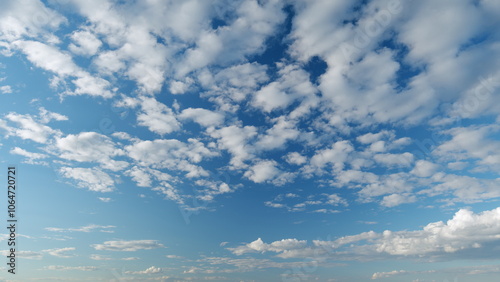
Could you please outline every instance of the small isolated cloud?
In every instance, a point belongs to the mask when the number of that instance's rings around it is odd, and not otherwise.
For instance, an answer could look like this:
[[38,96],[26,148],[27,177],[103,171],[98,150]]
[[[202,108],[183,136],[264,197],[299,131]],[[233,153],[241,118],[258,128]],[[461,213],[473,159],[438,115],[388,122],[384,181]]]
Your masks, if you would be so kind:
[[91,224],[85,226],[74,228],[63,228],[49,227],[45,228],[45,230],[55,232],[86,232],[86,233],[95,231],[102,232],[110,233],[115,232],[112,229],[116,227],[117,226],[109,225],[105,225],[107,226]]
[[164,248],[164,245],[154,240],[135,240],[127,241],[124,240],[120,241],[106,241],[101,244],[95,244],[91,246],[96,250],[117,251],[130,251],[147,250],[151,249]]
[[156,266],[152,266],[142,271],[127,271],[124,273],[129,274],[155,274],[163,272],[161,268],[154,267]]
[[398,275],[400,275],[408,273],[407,271],[403,270],[393,270],[395,271],[385,272],[377,272],[373,274],[371,279],[375,280],[376,279],[386,278]]
[[94,266],[71,266],[53,265],[49,265],[51,266],[47,266],[43,268],[47,270],[67,271],[71,271],[75,270],[82,271],[94,271],[98,270],[98,268]]
[[113,259],[109,257],[96,254],[91,254],[90,257],[90,259],[95,260],[102,261],[106,261],[111,260]]
[[0,92],[3,94],[8,94],[13,92],[11,86],[7,85],[3,86],[0,86]]
[[70,258],[76,256],[72,254],[69,254],[67,253],[73,251],[77,248],[71,247],[67,247],[65,248],[59,248],[43,250],[42,252],[49,253],[47,254],[61,258]]
[[106,203],[110,202],[112,199],[111,198],[103,197],[98,197],[99,200]]
[[181,259],[185,257],[174,255],[166,255],[167,258],[172,259]]
[[126,258],[121,258],[121,260],[128,261],[138,260],[141,258],[135,257],[124,257]]

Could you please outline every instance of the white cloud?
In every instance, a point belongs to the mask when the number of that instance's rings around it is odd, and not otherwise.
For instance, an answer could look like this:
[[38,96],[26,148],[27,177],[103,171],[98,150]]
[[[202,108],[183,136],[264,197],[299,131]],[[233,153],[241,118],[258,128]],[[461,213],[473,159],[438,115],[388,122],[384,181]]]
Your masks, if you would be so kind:
[[111,258],[104,256],[95,254],[91,254],[90,257],[90,259],[94,260],[103,261],[112,260]]
[[496,141],[493,135],[500,131],[500,127],[496,125],[488,125],[484,126],[480,126],[460,127],[451,129],[445,132],[452,136],[452,139],[444,142],[437,147],[432,153],[440,157],[445,160],[455,160],[459,161],[464,160],[474,160],[481,165],[490,166],[494,170],[500,166],[500,142]]
[[53,256],[59,257],[62,258],[70,258],[75,256],[76,255],[68,254],[67,253],[75,250],[77,248],[71,247],[67,247],[65,248],[59,248],[43,250],[42,252],[45,252]]
[[3,85],[5,86],[0,86],[0,92],[3,94],[7,94],[12,93],[12,89],[11,86],[7,85]]
[[[166,255],[167,258],[172,259],[180,259],[184,258],[184,257],[176,255]],[[224,246],[224,243],[223,245],[222,242],[220,246]]]
[[[193,139],[188,139],[188,144],[175,139],[158,139],[151,141],[141,141],[125,147],[129,156],[143,166],[151,166],[155,168],[167,168],[176,171],[185,171],[188,177],[193,177],[206,176],[209,174],[202,167],[192,164],[201,162],[205,158],[209,158],[218,154],[205,147],[200,141]],[[148,183],[142,174],[142,181],[146,184]],[[138,174],[134,177],[138,177]]]
[[132,240],[128,241],[122,240],[124,241],[106,241],[102,244],[96,244],[91,246],[96,250],[117,251],[130,251],[147,250],[151,249],[164,248],[163,245],[154,240]]
[[287,107],[296,100],[300,100],[310,95],[314,96],[316,92],[316,88],[312,84],[309,79],[309,74],[297,66],[293,65],[286,65],[279,63],[278,65],[280,78],[263,87],[258,91],[254,95],[252,103],[255,107],[262,109],[265,112],[270,112],[277,109],[283,109]]
[[141,107],[142,111],[138,114],[137,118],[139,125],[148,127],[149,130],[160,135],[164,135],[178,130],[182,127],[181,126],[171,109],[162,103],[153,98],[143,98],[141,102]]
[[372,275],[371,279],[375,280],[376,279],[386,278],[394,276],[408,273],[407,271],[403,270],[393,270],[395,271],[385,272],[377,272]]
[[307,158],[299,153],[297,152],[289,152],[286,157],[286,161],[291,164],[300,165],[301,165],[307,162]]
[[294,239],[286,239],[268,244],[263,242],[260,238],[250,243],[233,248],[228,248],[233,254],[240,255],[255,252],[265,252],[269,251],[277,253],[280,258],[305,258],[310,257],[343,260],[359,259],[363,257],[369,257],[373,259],[386,259],[396,256],[400,257],[419,258],[426,256],[440,257],[450,259],[470,256],[470,251],[480,257],[488,258],[492,251],[490,245],[500,241],[497,235],[500,231],[500,207],[479,213],[475,213],[469,210],[463,209],[456,212],[452,219],[445,222],[440,221],[427,224],[423,229],[412,231],[391,231],[387,230],[381,233],[371,231],[349,236],[342,237],[332,241],[313,240],[312,245],[307,244],[307,242]]
[[10,152],[11,154],[15,154],[23,156],[28,158],[32,160],[41,159],[47,158],[48,156],[44,154],[38,153],[29,152],[23,149],[18,147],[14,147]]
[[71,36],[73,43],[70,44],[68,48],[74,53],[79,55],[90,56],[95,55],[103,43],[97,38],[95,34],[87,30],[75,31]]
[[89,225],[88,225],[76,228],[63,228],[49,227],[45,228],[45,230],[55,232],[91,232],[95,230],[101,232],[112,233],[113,231],[114,230],[109,230],[114,228],[117,226],[109,225],[104,226],[102,225],[91,224]]
[[128,271],[124,273],[131,274],[155,274],[163,272],[161,268],[154,267],[156,266],[152,266],[142,271]]
[[452,194],[456,198],[449,198],[448,201],[453,202],[457,201],[469,203],[480,202],[490,199],[500,197],[500,192],[497,188],[500,182],[500,178],[490,179],[485,179],[462,175],[438,173],[432,177],[434,184],[430,187],[419,192],[421,194],[430,196],[443,195],[448,195]]
[[40,113],[39,118],[40,116],[40,122],[45,124],[48,123],[53,120],[60,121],[64,121],[68,120],[68,117],[58,113],[52,112],[49,111],[42,107],[40,108],[39,109]]
[[245,245],[234,248],[227,248],[236,255],[240,255],[251,252],[260,252],[262,253],[270,251],[273,252],[286,252],[290,250],[296,249],[300,249],[305,247],[308,242],[304,240],[290,239],[284,239],[280,241],[276,241],[269,244],[264,243],[261,238],[259,238],[252,242]]
[[284,116],[274,119],[273,121],[274,123],[273,127],[269,128],[263,135],[260,135],[256,143],[255,142],[255,147],[260,150],[264,150],[283,149],[287,141],[295,140],[299,137],[300,133],[296,126],[295,122],[287,120]]
[[316,151],[315,155],[310,159],[310,163],[306,169],[306,172],[313,172],[322,173],[323,169],[327,164],[331,164],[334,170],[342,170],[349,154],[354,151],[354,147],[350,143],[349,141],[336,141],[331,147],[331,149],[324,149]]
[[272,160],[263,160],[258,162],[249,168],[249,170],[245,172],[244,176],[256,183],[260,183],[270,181],[278,177],[282,172],[277,166],[276,162]]
[[21,0],[23,1],[3,2],[0,6],[2,13],[0,16],[0,41],[6,41],[11,42],[26,37],[41,37],[46,40],[51,40],[52,38],[49,34],[50,30],[59,27],[62,23],[67,22],[65,18],[55,11],[46,7],[42,1],[36,0]]
[[424,177],[428,177],[432,175],[438,170],[439,166],[431,162],[424,160],[420,160],[416,161],[415,166],[412,170],[411,173],[417,175],[415,176]]
[[94,271],[98,270],[98,268],[94,266],[70,266],[54,265],[50,265],[43,268],[48,270],[67,271],[71,271],[75,270],[82,271]]
[[408,194],[393,194],[385,196],[384,196],[380,204],[386,207],[393,207],[406,203],[412,203],[416,201],[417,200],[416,196]]
[[188,108],[183,110],[181,114],[179,115],[179,119],[188,119],[192,120],[201,125],[205,127],[221,125],[224,121],[224,115],[219,113],[204,109],[200,108]]
[[113,199],[106,197],[98,197],[99,200],[106,203],[111,201]]
[[245,167],[244,162],[254,157],[253,148],[249,144],[252,139],[257,135],[257,128],[253,126],[240,127],[233,125],[216,130],[209,131],[211,137],[218,139],[218,144],[219,148],[228,150],[232,156],[231,161],[231,165],[237,168]]
[[398,154],[387,153],[385,154],[377,154],[373,157],[376,162],[380,164],[382,164],[389,167],[396,166],[400,166],[407,167],[411,165],[413,163],[414,157],[411,153],[405,152],[406,153]]
[[87,188],[91,191],[102,192],[110,192],[114,190],[114,181],[109,175],[98,168],[81,168],[63,167],[59,170],[63,177],[69,178],[75,180],[78,187],[83,188]]
[[32,63],[38,67],[52,72],[58,76],[54,82],[69,77],[75,77],[72,81],[76,87],[74,91],[66,91],[65,94],[70,95],[76,95],[87,94],[93,96],[99,96],[105,98],[111,98],[114,94],[109,90],[110,86],[110,83],[102,78],[93,76],[75,64],[70,54],[65,53],[53,46],[47,45],[43,43],[35,41],[17,41],[16,46],[24,52]]
[[7,130],[7,136],[14,135],[19,137],[23,139],[28,139],[40,143],[47,143],[52,136],[58,136],[62,133],[58,130],[55,130],[48,126],[43,124],[44,118],[40,121],[36,121],[34,117],[30,115],[23,115],[15,113],[10,113],[5,116],[5,119],[17,124],[18,127],[13,127],[9,126],[4,122],[3,124],[0,119],[0,128]]

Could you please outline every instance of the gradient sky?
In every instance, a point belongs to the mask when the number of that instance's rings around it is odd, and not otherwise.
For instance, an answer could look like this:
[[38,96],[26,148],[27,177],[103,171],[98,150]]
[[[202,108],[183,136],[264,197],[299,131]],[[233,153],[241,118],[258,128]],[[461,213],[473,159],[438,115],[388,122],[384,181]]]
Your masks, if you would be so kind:
[[[0,178],[5,190],[8,165],[17,166],[18,263],[15,275],[9,274],[5,263],[0,266],[0,281],[287,281],[497,281],[500,274],[500,42],[500,0],[372,0],[156,0],[138,1],[100,0],[9,0],[0,2]],[[7,226],[6,193],[2,193],[0,219]],[[6,228],[0,235],[2,257],[8,255]]]

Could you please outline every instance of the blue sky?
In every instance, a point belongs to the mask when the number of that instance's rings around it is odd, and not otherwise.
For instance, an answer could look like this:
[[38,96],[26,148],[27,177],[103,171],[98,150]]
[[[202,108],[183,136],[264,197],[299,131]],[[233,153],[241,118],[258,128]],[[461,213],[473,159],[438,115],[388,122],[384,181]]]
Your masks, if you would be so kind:
[[[500,2],[492,0],[401,1],[397,0],[352,1],[258,0],[115,1],[111,0],[25,0],[0,2],[0,129],[1,179],[6,179],[7,167],[14,164],[18,170],[17,211],[17,275],[8,274],[6,264],[0,266],[2,281],[458,281],[496,281],[500,272],[500,209],[498,202],[500,195],[500,91]],[[6,257],[8,233],[0,235],[1,253]],[[8,222],[5,209],[1,220]]]

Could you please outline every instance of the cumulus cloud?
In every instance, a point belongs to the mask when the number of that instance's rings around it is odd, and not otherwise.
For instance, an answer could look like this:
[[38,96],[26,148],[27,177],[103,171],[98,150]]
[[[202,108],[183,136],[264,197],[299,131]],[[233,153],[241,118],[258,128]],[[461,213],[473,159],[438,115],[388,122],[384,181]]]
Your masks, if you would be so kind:
[[156,266],[151,266],[145,270],[139,271],[128,271],[124,273],[131,274],[155,274],[163,272],[161,268],[154,267]]
[[174,114],[172,110],[164,104],[160,102],[153,98],[143,98],[140,104],[142,110],[137,116],[137,118],[139,125],[147,127],[151,131],[160,135],[163,135],[179,130],[181,126]]
[[62,138],[58,138],[55,145],[58,151],[59,157],[67,160],[71,160],[81,162],[98,162],[105,168],[115,170],[119,170],[129,165],[127,162],[113,160],[112,158],[116,156],[122,155],[125,153],[120,149],[118,149],[111,139],[104,135],[94,132],[84,132],[74,135],[71,134]]
[[96,250],[115,251],[130,251],[147,250],[151,249],[164,248],[164,246],[158,242],[154,240],[131,240],[129,241],[124,240],[120,241],[106,241],[101,244],[95,244],[91,246]]
[[371,231],[339,238],[333,241],[312,240],[312,244],[295,239],[286,239],[265,244],[260,238],[253,242],[236,247],[227,249],[237,255],[255,252],[275,252],[278,257],[287,258],[328,257],[333,259],[348,260],[368,256],[372,258],[385,259],[392,257],[401,257],[416,258],[424,256],[434,256],[451,259],[465,257],[472,251],[477,257],[489,257],[488,250],[490,245],[498,242],[498,233],[500,229],[500,207],[479,213],[475,213],[469,210],[463,209],[456,212],[452,219],[445,222],[441,221],[429,223],[420,230],[410,231],[393,231],[387,230],[381,233]]
[[75,271],[73,270],[82,271],[94,271],[98,270],[98,268],[94,266],[72,266],[54,265],[50,265],[43,268],[48,270],[67,271]]
[[4,121],[0,120],[0,127],[7,131],[6,137],[12,135],[25,139],[34,141],[38,143],[47,143],[52,137],[61,135],[61,132],[50,127],[44,124],[45,119],[37,120],[37,118],[33,116],[29,115],[25,115],[14,113],[10,113],[6,115],[4,119],[16,124],[16,126],[10,126]]
[[98,168],[79,168],[67,167],[63,167],[59,170],[63,177],[75,180],[78,187],[82,188],[86,188],[91,191],[102,192],[110,192],[114,190],[114,180],[107,173],[103,171]]

